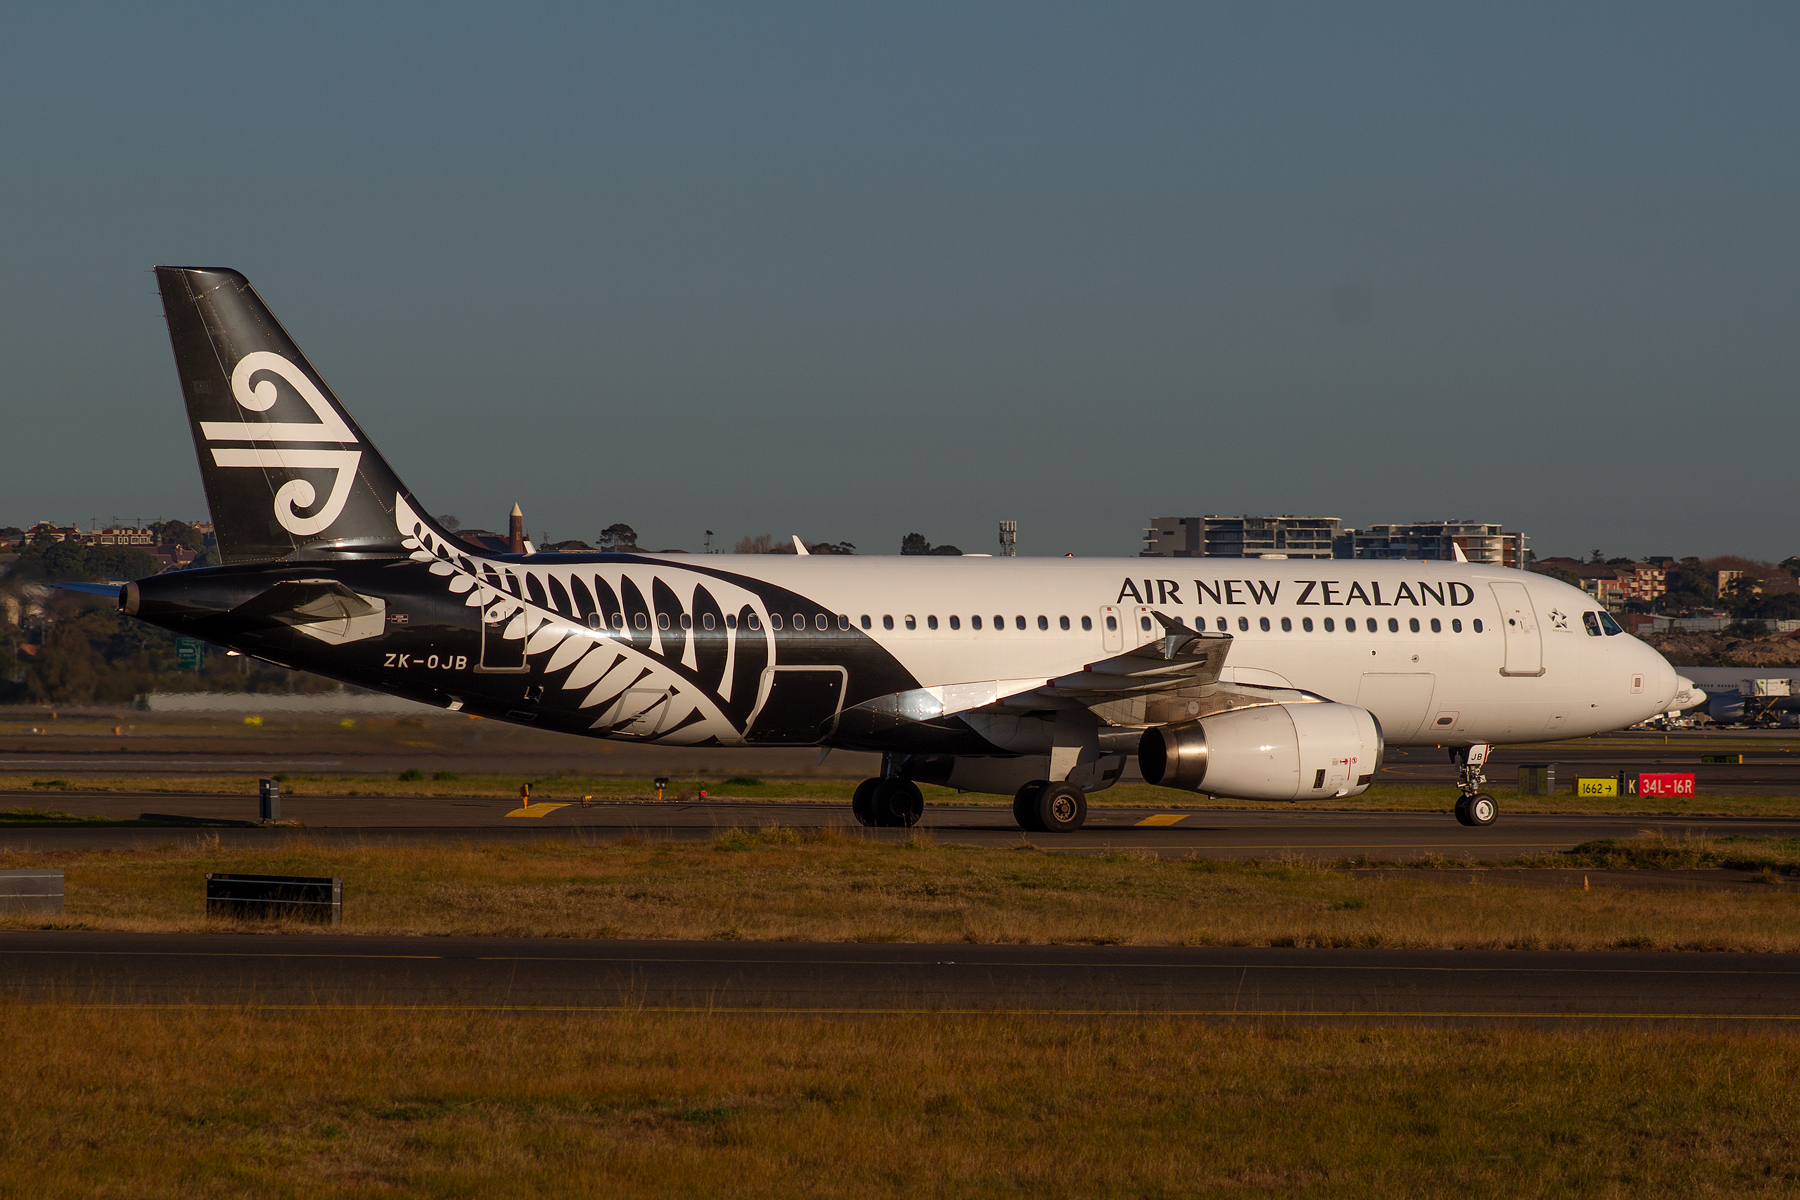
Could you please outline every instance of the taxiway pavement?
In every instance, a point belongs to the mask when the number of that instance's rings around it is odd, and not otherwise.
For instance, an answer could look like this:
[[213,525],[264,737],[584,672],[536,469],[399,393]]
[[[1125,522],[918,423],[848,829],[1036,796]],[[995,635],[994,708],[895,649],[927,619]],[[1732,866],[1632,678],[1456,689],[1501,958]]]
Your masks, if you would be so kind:
[[1800,1021],[1800,955],[1245,949],[1218,948],[796,943],[644,942],[336,935],[130,934],[126,933],[0,932],[0,994],[9,1000],[115,1006],[241,1005],[295,1007],[338,1005],[562,1013],[620,1011],[783,1014],[1020,1013],[1052,1015],[1166,1015],[1220,1019],[1485,1021],[1676,1021],[1727,1023]]
[[[36,804],[76,814],[126,819],[155,815],[185,819],[192,825],[116,826],[17,826],[0,828],[0,848],[21,851],[155,846],[200,834],[229,846],[271,846],[298,835],[318,844],[414,844],[515,843],[550,837],[599,842],[628,838],[683,841],[714,838],[726,830],[779,826],[804,830],[833,828],[874,841],[905,841],[914,831],[861,828],[844,804],[753,801],[540,803],[521,813],[517,801],[457,798],[355,798],[283,797],[282,816],[298,825],[256,827],[254,797],[94,793],[64,794]],[[1563,851],[1584,842],[1654,831],[1668,834],[1800,837],[1800,818],[1695,817],[1571,814],[1507,815],[1488,828],[1464,828],[1447,812],[1298,812],[1273,806],[1255,811],[1093,807],[1085,829],[1067,834],[1026,834],[1018,828],[1005,805],[928,805],[918,830],[943,844],[1006,848],[1026,840],[1043,848],[1086,853],[1123,849],[1173,856],[1269,859],[1290,855],[1316,859],[1398,861],[1437,858],[1493,862]]]

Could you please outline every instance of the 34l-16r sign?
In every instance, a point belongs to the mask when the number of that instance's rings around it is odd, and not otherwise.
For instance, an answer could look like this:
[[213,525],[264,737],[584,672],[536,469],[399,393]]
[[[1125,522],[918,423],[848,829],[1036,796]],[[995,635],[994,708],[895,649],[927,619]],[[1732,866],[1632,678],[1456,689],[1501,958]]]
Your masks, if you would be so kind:
[[1659,773],[1655,774],[1643,773],[1638,776],[1637,794],[1641,796],[1674,797],[1693,797],[1695,793],[1695,775],[1689,774]]

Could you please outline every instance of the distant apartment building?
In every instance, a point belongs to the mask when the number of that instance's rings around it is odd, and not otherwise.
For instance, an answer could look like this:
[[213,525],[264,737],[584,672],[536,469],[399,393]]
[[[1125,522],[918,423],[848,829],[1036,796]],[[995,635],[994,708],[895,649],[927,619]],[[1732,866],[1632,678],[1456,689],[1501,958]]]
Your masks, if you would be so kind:
[[1570,558],[1552,558],[1537,562],[1535,569],[1543,573],[1559,573],[1573,576],[1581,588],[1608,610],[1619,611],[1631,600],[1650,604],[1667,593],[1667,575],[1674,565],[1669,560],[1621,564],[1586,563]]
[[1354,557],[1358,559],[1411,559],[1455,561],[1454,547],[1459,547],[1468,562],[1519,568],[1525,565],[1529,539],[1523,533],[1505,531],[1502,525],[1461,520],[1374,525],[1353,531]]
[[1271,517],[1158,517],[1145,529],[1141,557],[1226,557],[1239,558],[1278,555],[1302,559],[1329,559],[1335,557],[1347,534],[1339,518],[1291,516]]
[[77,532],[78,539],[85,544],[94,545],[128,545],[149,546],[155,544],[155,539],[149,530],[125,527],[117,528],[97,529],[84,534]]

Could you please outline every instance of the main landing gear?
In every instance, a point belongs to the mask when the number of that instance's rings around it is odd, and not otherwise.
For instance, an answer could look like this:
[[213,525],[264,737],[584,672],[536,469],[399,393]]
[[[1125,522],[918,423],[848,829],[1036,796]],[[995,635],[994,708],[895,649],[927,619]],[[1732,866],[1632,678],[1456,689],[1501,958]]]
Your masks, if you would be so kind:
[[913,781],[899,777],[897,772],[898,764],[890,757],[884,760],[882,777],[866,779],[859,784],[853,793],[852,804],[853,815],[863,826],[904,828],[914,826],[923,814],[923,793]]
[[1021,787],[1015,795],[1013,806],[1015,820],[1024,830],[1036,832],[1067,832],[1079,829],[1084,823],[1087,810],[1085,794],[1079,786],[1066,782],[1033,781]]
[[1481,789],[1487,780],[1483,769],[1491,748],[1488,744],[1477,744],[1467,747],[1453,747],[1450,751],[1451,759],[1459,766],[1458,787],[1461,794],[1455,806],[1455,815],[1458,822],[1466,826],[1491,826],[1497,818],[1498,808],[1494,797]]

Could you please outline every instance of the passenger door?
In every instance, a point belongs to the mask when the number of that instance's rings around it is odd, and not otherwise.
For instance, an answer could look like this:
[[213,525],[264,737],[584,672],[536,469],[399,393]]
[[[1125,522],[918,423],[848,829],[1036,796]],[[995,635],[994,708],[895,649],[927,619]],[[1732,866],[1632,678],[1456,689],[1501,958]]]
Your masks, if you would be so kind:
[[1536,677],[1544,675],[1541,635],[1529,593],[1524,584],[1507,582],[1490,584],[1499,606],[1505,656],[1501,674],[1508,676]]

